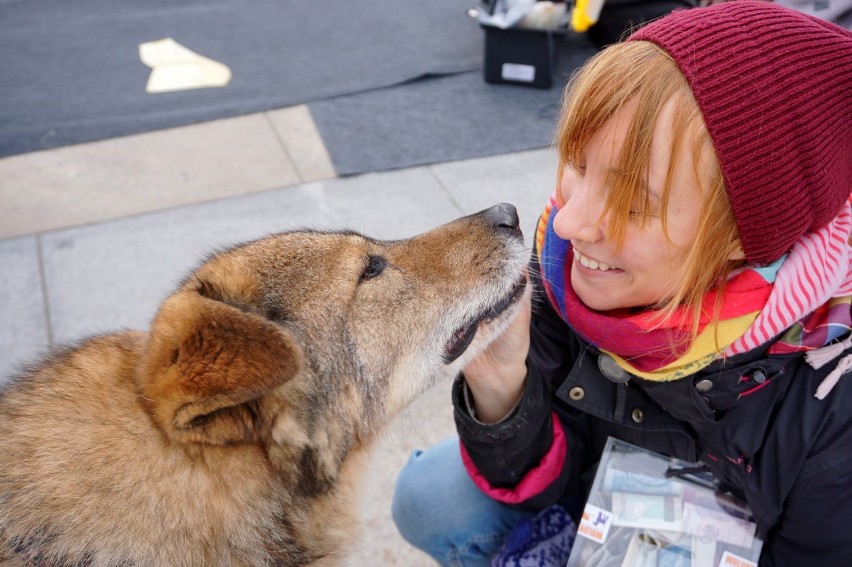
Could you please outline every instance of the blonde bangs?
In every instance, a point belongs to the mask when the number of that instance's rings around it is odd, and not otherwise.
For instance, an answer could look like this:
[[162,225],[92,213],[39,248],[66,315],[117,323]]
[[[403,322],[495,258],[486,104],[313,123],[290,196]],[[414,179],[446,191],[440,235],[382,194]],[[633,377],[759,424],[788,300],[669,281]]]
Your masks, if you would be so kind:
[[660,199],[660,218],[665,237],[669,238],[666,220],[673,176],[679,153],[684,147],[693,149],[693,165],[697,187],[704,186],[700,222],[688,256],[688,260],[678,274],[672,274],[672,288],[668,300],[654,307],[660,309],[662,321],[673,315],[679,305],[693,307],[693,336],[697,331],[703,295],[716,285],[723,290],[724,282],[731,271],[743,263],[728,260],[739,244],[739,236],[727,196],[721,170],[701,113],[687,82],[674,61],[658,46],[646,41],[632,41],[613,45],[596,54],[569,82],[564,91],[562,111],[557,125],[555,145],[559,158],[558,177],[564,167],[583,163],[583,153],[592,136],[620,110],[627,107],[631,111],[625,139],[616,166],[618,173],[607,180],[606,207],[608,237],[621,247],[628,224],[644,225],[652,219],[651,198],[647,177],[654,129],[665,105],[673,100],[672,129],[674,144]]
[[[569,82],[565,90],[563,108],[556,131],[556,142],[561,170],[563,166],[581,163],[583,151],[593,135],[620,110],[627,107],[634,109],[617,165],[619,175],[608,181],[607,205],[606,209],[609,213],[609,237],[621,244],[628,221],[637,220],[643,224],[648,221],[651,195],[648,190],[647,175],[653,133],[658,117],[664,106],[675,95],[681,93],[691,96],[688,85],[676,65],[665,52],[652,43],[636,41],[613,45],[597,54]],[[675,114],[675,139],[681,139],[691,121],[684,117],[680,109]],[[661,197],[664,220],[675,156],[673,154]],[[638,219],[630,211],[640,212]]]

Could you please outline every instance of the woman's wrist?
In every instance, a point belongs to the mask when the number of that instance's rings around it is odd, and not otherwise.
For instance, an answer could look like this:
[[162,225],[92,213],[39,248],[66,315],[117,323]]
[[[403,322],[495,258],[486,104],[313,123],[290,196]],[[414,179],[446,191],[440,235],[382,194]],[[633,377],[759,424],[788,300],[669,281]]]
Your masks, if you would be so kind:
[[494,424],[503,420],[517,405],[523,394],[526,374],[526,368],[524,365],[523,371],[511,378],[498,381],[491,380],[483,381],[472,380],[465,374],[465,380],[469,394],[472,399],[467,401],[474,411],[474,416],[476,420],[484,424]]

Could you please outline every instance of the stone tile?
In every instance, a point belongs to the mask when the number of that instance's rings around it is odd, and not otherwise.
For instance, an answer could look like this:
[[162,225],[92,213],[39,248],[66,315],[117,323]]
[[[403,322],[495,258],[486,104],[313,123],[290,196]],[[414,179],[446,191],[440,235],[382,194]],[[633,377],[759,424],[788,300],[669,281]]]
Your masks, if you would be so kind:
[[47,231],[236,195],[240,195],[298,183],[300,178],[267,119],[261,113],[108,140],[9,157],[0,160],[0,200],[4,208],[0,223],[0,238]]
[[[301,227],[358,230],[375,237],[390,239],[406,237],[503,200],[516,203],[526,224],[530,223],[549,194],[555,170],[548,151],[522,154],[380,173],[310,183],[47,233],[41,237],[54,340],[59,343],[119,328],[145,328],[160,302],[209,252],[269,233]],[[424,449],[454,433],[449,382],[438,384],[398,416],[373,448],[359,505],[364,528],[345,565],[393,565],[423,567],[435,564],[427,556],[408,546],[397,532],[389,514],[395,478],[413,449]],[[0,257],[6,257],[0,241]]]
[[337,176],[328,152],[307,105],[300,105],[269,111],[265,113],[278,135],[285,150],[291,158],[303,182],[331,179]]
[[391,423],[384,434],[372,449],[371,458],[366,471],[364,487],[360,494],[360,508],[363,536],[352,550],[345,563],[346,567],[361,567],[371,565],[410,567],[433,567],[437,564],[427,555],[412,547],[399,535],[390,514],[393,491],[397,475],[407,461],[412,451],[418,449],[424,450],[444,439],[456,435],[451,400],[451,382],[447,381],[435,385],[396,417]]
[[[50,233],[43,236],[46,279],[56,342],[63,342],[116,328],[146,328],[158,304],[205,255],[215,249],[270,233],[300,227],[359,230],[377,238],[396,239],[422,232],[463,214],[427,168],[418,168],[312,183],[256,194]],[[414,567],[433,565],[431,559],[406,544],[398,534],[390,516],[390,503],[396,475],[414,448],[425,448],[454,433],[449,393],[450,383],[439,384],[399,415],[373,449],[360,504],[365,531],[345,565],[396,565]]]
[[459,216],[461,212],[450,199],[427,168],[418,168],[308,184],[49,233],[42,236],[46,284],[55,341],[63,342],[119,328],[146,328],[161,300],[209,253],[217,249],[275,232],[302,227],[359,230],[373,237],[392,239],[412,235]]
[[508,202],[517,206],[526,242],[531,246],[536,223],[556,184],[557,157],[554,150],[550,148],[435,165],[430,168],[453,198],[466,213],[471,213],[501,202]]
[[0,341],[0,385],[27,362],[32,361],[47,350],[49,343],[45,304],[38,258],[37,242],[35,237],[24,237],[4,240],[0,240],[0,264],[3,268],[0,272]]

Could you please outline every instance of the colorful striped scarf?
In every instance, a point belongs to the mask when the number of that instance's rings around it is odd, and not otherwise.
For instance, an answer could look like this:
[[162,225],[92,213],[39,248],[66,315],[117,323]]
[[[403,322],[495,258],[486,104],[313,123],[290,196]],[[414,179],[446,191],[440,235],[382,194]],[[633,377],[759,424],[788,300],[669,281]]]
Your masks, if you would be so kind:
[[[544,289],[549,300],[560,316],[585,340],[608,354],[626,371],[649,380],[669,381],[693,374],[717,359],[745,352],[770,342],[769,353],[805,352],[823,347],[848,334],[852,327],[852,248],[848,243],[852,229],[852,206],[848,203],[828,225],[799,239],[789,253],[770,265],[744,268],[733,274],[727,283],[718,318],[701,317],[697,337],[691,341],[691,311],[682,306],[672,317],[661,322],[657,312],[651,310],[607,312],[594,311],[585,306],[572,290],[570,276],[573,254],[570,242],[561,239],[553,232],[553,219],[559,207],[555,193],[542,214],[536,233],[536,244]],[[702,313],[713,314],[717,293],[712,290],[704,296]]]

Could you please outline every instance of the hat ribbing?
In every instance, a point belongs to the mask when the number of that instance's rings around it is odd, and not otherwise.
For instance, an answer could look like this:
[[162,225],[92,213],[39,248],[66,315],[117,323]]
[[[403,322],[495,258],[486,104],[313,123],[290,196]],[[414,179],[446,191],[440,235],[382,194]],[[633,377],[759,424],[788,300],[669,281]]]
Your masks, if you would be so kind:
[[832,24],[768,2],[739,0],[702,8],[679,10],[642,28],[628,39],[652,41],[670,54],[683,72],[699,105],[719,159],[729,197],[747,260],[758,264],[777,260],[804,233],[821,227],[835,217],[852,192],[852,33]]

